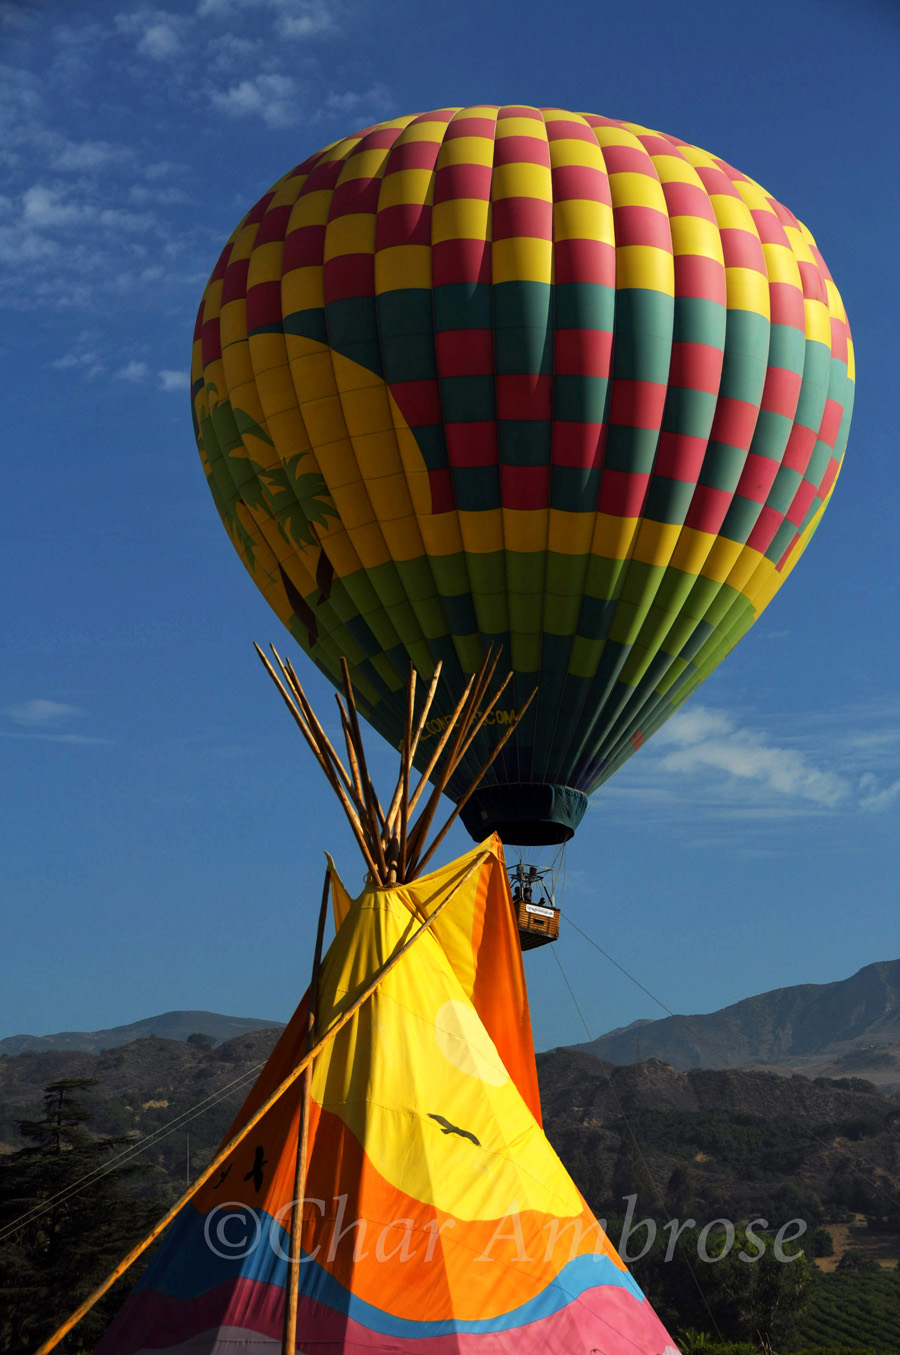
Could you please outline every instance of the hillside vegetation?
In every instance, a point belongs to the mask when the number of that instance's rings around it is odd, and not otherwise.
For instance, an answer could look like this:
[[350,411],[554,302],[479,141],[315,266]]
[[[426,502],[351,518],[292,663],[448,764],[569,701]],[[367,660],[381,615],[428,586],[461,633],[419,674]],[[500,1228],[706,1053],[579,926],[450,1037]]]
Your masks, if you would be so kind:
[[[778,1353],[823,1346],[900,1352],[900,1102],[858,1078],[812,1080],[751,1071],[675,1070],[657,1060],[619,1068],[576,1050],[558,1050],[538,1057],[546,1133],[616,1245],[629,1207],[632,1238],[624,1237],[627,1260],[641,1253],[649,1220],[656,1226],[657,1245],[633,1263],[634,1274],[690,1355],[716,1355],[713,1341],[763,1329],[772,1299],[761,1279],[767,1275],[790,1322],[764,1327]],[[119,1214],[115,1245],[136,1240],[147,1216],[181,1193],[188,1172],[193,1177],[210,1159],[279,1035],[275,1030],[242,1035],[215,1048],[151,1037],[97,1054],[70,1050],[0,1057],[0,1145],[8,1187],[23,1144],[19,1122],[39,1119],[46,1084],[76,1078],[98,1080],[80,1092],[93,1138],[139,1141],[208,1098],[205,1112],[152,1145],[139,1158],[148,1168],[122,1184],[139,1205],[132,1230]],[[727,1285],[744,1282],[750,1266],[692,1264],[693,1278],[678,1250],[671,1264],[664,1261],[667,1219],[694,1222],[683,1236],[689,1256],[703,1227],[718,1218],[742,1225],[760,1217],[769,1255],[777,1229],[797,1218],[806,1224],[801,1261],[754,1271],[758,1293],[734,1297]],[[53,1296],[66,1312],[69,1295]],[[100,1239],[105,1223],[98,1216],[95,1230]]]

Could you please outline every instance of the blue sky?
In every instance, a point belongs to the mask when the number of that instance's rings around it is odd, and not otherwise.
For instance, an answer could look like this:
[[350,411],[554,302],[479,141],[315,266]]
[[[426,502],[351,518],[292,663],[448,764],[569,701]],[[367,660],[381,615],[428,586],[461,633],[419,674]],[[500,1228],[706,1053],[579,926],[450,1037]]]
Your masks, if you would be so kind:
[[[708,1010],[771,987],[842,978],[863,964],[900,955],[900,698],[898,694],[896,437],[898,168],[895,140],[900,17],[888,0],[787,0],[528,4],[378,5],[339,0],[205,0],[168,5],[0,2],[0,244],[6,541],[0,705],[2,904],[0,1034],[106,1027],[177,1007],[286,1019],[306,983],[324,846],[333,849],[352,887],[363,873],[342,821],[250,648],[253,638],[291,647],[245,573],[216,518],[193,442],[186,394],[191,329],[203,284],[236,220],[280,174],[318,147],[373,120],[449,104],[523,102],[599,112],[672,132],[729,159],[788,205],[813,231],[845,300],[857,349],[858,396],[844,472],[820,531],[782,593],[712,680],[598,796],[566,858],[563,908],[674,1011]],[[557,949],[594,1034],[660,1010],[569,929]],[[527,956],[538,1048],[584,1038],[550,952]],[[321,710],[333,705],[329,687],[308,667],[309,692]],[[391,754],[379,751],[375,770],[391,775]],[[461,829],[447,847],[467,847]]]

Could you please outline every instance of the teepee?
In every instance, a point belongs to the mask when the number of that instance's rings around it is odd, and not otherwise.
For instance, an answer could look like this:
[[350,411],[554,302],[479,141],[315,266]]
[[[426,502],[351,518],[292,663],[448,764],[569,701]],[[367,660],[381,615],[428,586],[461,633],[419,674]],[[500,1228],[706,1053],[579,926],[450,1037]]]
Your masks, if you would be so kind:
[[[486,661],[451,720],[429,771],[412,792],[408,774],[438,676],[415,719],[415,679],[411,675],[398,789],[385,813],[369,778],[348,675],[340,715],[348,754],[346,768],[318,722],[291,667],[276,658],[280,672],[265,662],[345,808],[370,870],[361,896],[351,899],[329,859],[312,982],[211,1164],[179,1206],[163,1244],[97,1348],[96,1355],[249,1355],[281,1351],[328,1355],[416,1352],[439,1355],[675,1355],[675,1346],[588,1208],[543,1133],[521,953],[501,842],[496,836],[451,864],[421,874],[447,827],[427,840],[443,785],[497,698],[487,701],[497,659]],[[320,952],[328,896],[335,921],[335,937],[323,956]],[[415,824],[410,817],[431,773],[436,781]]]

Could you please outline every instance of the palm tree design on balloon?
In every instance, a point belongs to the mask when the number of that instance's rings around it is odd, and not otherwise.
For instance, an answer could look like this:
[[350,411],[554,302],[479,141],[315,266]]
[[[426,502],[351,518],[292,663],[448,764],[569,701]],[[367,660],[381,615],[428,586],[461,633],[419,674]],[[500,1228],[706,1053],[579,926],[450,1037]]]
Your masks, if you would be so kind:
[[254,537],[241,517],[240,508],[273,516],[284,542],[303,548],[314,547],[321,551],[316,529],[327,527],[329,519],[340,519],[320,471],[300,471],[300,464],[310,453],[303,450],[275,463],[258,461],[248,451],[251,439],[274,449],[274,444],[264,427],[247,412],[233,407],[228,399],[219,399],[216,385],[205,385],[196,413],[196,434],[213,500],[229,535],[253,572],[257,569]]

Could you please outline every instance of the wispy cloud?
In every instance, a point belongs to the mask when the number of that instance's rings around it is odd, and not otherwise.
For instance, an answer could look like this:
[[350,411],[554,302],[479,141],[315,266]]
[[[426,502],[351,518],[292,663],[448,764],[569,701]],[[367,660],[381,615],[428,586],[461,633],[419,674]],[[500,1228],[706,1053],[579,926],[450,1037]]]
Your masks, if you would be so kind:
[[387,86],[380,82],[376,82],[363,91],[330,92],[325,100],[325,108],[330,112],[350,115],[361,112],[365,115],[375,116],[390,109],[392,102],[392,95]]
[[[118,0],[118,5],[63,15],[28,6],[30,20],[16,37],[16,59],[0,65],[0,261],[5,309],[54,318],[54,370],[82,379],[110,373],[138,381],[122,353],[125,318],[141,312],[147,336],[164,316],[168,335],[185,320],[185,298],[198,295],[220,248],[226,223],[214,219],[194,163],[195,145],[180,142],[185,129],[200,126],[222,138],[259,136],[258,129],[307,128],[307,152],[352,124],[374,122],[392,107],[388,91],[363,72],[352,89],[342,89],[322,60],[323,45],[340,37],[358,0],[196,0],[183,7],[170,0]],[[74,349],[71,334],[81,323],[97,326],[99,336],[84,354]],[[140,376],[172,391],[170,379],[154,370]],[[175,352],[153,365],[170,371]],[[316,134],[315,123],[327,123],[329,131]],[[234,214],[244,205],[236,194]]]
[[754,729],[738,727],[724,712],[700,707],[674,716],[657,736],[661,744],[675,744],[676,748],[660,759],[661,772],[684,776],[706,771],[719,772],[737,781],[753,781],[769,791],[833,808],[851,794],[852,787],[844,777],[811,764],[805,755],[794,748],[779,746]]
[[12,739],[29,740],[77,745],[90,745],[109,744],[114,741],[104,738],[68,733],[53,733],[0,730],[0,738]]
[[623,808],[640,804],[645,814],[670,822],[698,822],[698,817],[776,823],[814,816],[831,817],[839,813],[886,812],[900,800],[900,703],[877,707],[815,712],[805,719],[791,719],[789,733],[779,732],[780,720],[771,716],[764,722],[751,717],[743,719],[720,708],[690,705],[675,715],[606,787],[598,802],[608,814],[619,802]]
[[73,721],[85,718],[88,712],[78,706],[41,697],[37,697],[6,706],[0,712],[15,728],[0,728],[0,739],[29,740],[77,745],[109,744],[113,740],[71,731],[65,727]]
[[211,90],[210,96],[213,103],[231,117],[259,116],[271,127],[284,127],[290,125],[298,115],[296,100],[297,86],[292,77],[279,74],[260,74],[242,80],[223,91]]
[[212,39],[208,46],[208,70],[212,76],[231,76],[245,72],[249,64],[257,64],[262,58],[264,44],[261,38],[241,36],[228,32]]
[[148,26],[144,32],[138,44],[138,51],[156,60],[165,61],[179,54],[182,47],[181,41],[175,29],[171,24],[164,22],[157,22]]
[[51,368],[60,371],[79,372],[91,380],[107,371],[106,366],[98,351],[96,334],[86,329],[79,335],[75,344],[63,354],[49,363]]
[[272,18],[274,33],[280,37],[300,40],[328,36],[337,30],[342,8],[335,0],[328,4],[321,0],[199,0],[196,13],[200,19],[232,19],[242,11],[269,12]]
[[889,808],[897,799],[900,794],[900,777],[885,786],[879,788],[878,779],[874,774],[866,773],[860,780],[860,807],[866,810],[880,811]]
[[23,29],[27,26],[29,17],[25,3],[16,3],[12,0],[5,0],[0,5],[0,31],[8,30]]
[[190,379],[187,371],[177,370],[162,370],[158,373],[160,389],[166,392],[177,392],[188,391],[190,384]]
[[297,39],[308,39],[329,35],[336,30],[338,18],[337,6],[318,3],[313,0],[309,3],[291,4],[282,3],[275,6],[279,12],[275,25],[276,31],[281,37]]
[[61,187],[53,187],[43,184],[34,184],[22,194],[22,216],[25,224],[41,228],[53,228],[77,223],[83,219],[84,209],[70,200],[66,201],[66,190]]
[[139,360],[131,360],[115,372],[116,379],[124,380],[136,384],[144,381],[149,374],[150,369],[147,362]]
[[51,157],[50,164],[53,169],[64,172],[96,171],[114,164],[119,164],[132,158],[132,153],[129,148],[118,146],[102,140],[87,140],[79,142],[64,141]]
[[3,713],[16,724],[33,727],[42,727],[55,726],[74,717],[82,717],[87,713],[79,707],[42,698],[33,698],[21,703],[5,707]]
[[186,26],[185,16],[145,7],[130,11],[124,11],[115,16],[115,25],[119,32],[134,39],[136,52],[155,61],[165,62],[179,55],[183,48],[183,33]]

